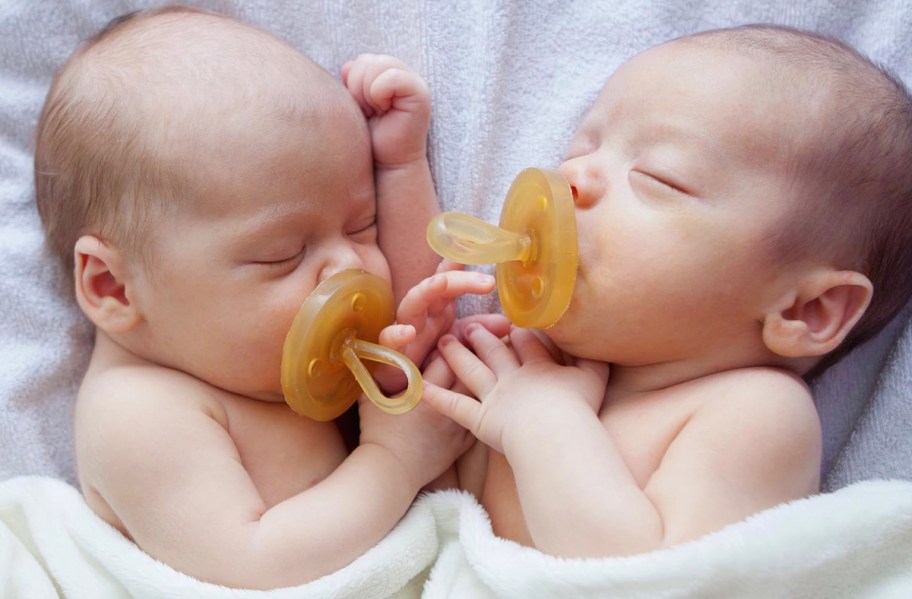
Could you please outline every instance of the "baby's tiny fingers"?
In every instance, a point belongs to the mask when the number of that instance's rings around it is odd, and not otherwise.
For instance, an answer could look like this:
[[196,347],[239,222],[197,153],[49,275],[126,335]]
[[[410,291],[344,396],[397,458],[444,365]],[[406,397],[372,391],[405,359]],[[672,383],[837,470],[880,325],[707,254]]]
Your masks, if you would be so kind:
[[478,397],[484,397],[496,384],[497,378],[493,371],[472,352],[453,336],[448,334],[441,337],[438,343],[439,351],[458,378],[472,394]]
[[394,106],[398,108],[415,108],[424,110],[430,94],[427,84],[415,74],[403,68],[391,67],[381,72],[370,84],[368,91],[372,103],[383,112],[387,111],[397,103],[404,103],[406,106]]
[[443,258],[438,265],[435,272],[439,273],[460,270],[465,270],[465,265],[454,261],[448,258]]
[[518,356],[522,363],[533,361],[545,360],[551,362],[555,362],[554,358],[545,344],[537,336],[533,331],[527,329],[517,328],[513,328],[510,333],[510,341]]
[[503,314],[495,313],[489,313],[487,314],[478,314],[470,315],[459,319],[455,322],[451,331],[457,338],[462,340],[466,339],[466,329],[473,323],[481,325],[498,338],[502,338],[509,334],[512,326],[509,320]]
[[456,376],[443,357],[435,350],[432,355],[428,358],[427,365],[422,373],[422,377],[425,381],[440,387],[451,389],[456,381]]
[[401,301],[397,311],[397,321],[403,323],[409,323],[417,325],[424,322],[428,313],[429,303],[446,289],[447,281],[445,277],[439,274],[434,274],[409,290]]
[[441,414],[449,418],[462,427],[470,431],[474,431],[481,417],[481,404],[475,399],[429,383],[425,385],[423,397],[423,401]]
[[478,358],[492,371],[495,379],[499,376],[516,369],[521,365],[518,357],[512,348],[508,347],[503,341],[480,324],[472,323],[466,327],[466,336]]
[[417,334],[414,326],[403,324],[393,324],[382,329],[379,335],[379,344],[393,349],[398,349],[411,342],[415,339]]
[[370,100],[367,96],[367,86],[365,81],[367,68],[363,55],[356,59],[345,64],[342,71],[343,79],[347,88],[367,118],[372,117],[375,113],[375,108],[370,104]]

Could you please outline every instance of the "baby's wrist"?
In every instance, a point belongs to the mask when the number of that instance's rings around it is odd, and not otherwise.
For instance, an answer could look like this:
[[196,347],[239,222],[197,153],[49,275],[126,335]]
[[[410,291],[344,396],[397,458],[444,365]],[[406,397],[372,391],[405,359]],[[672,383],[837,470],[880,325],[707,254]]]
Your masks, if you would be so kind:
[[559,439],[566,435],[573,436],[573,431],[580,429],[579,424],[598,416],[582,402],[569,401],[565,398],[553,398],[536,404],[531,401],[528,409],[514,415],[503,425],[501,441],[505,456],[528,453],[530,447],[541,448],[549,448]]
[[[404,176],[410,176],[419,175],[429,171],[430,169],[427,153],[426,145],[423,144],[421,149],[417,149],[407,153],[399,160],[389,160],[383,161],[379,160],[375,160],[375,171],[379,173],[395,173]],[[380,153],[375,151],[375,155]]]
[[389,483],[395,485],[413,495],[417,494],[428,481],[420,480],[421,478],[402,456],[389,447],[380,442],[372,441],[362,441],[356,450],[369,455],[375,463],[376,467],[389,474]]

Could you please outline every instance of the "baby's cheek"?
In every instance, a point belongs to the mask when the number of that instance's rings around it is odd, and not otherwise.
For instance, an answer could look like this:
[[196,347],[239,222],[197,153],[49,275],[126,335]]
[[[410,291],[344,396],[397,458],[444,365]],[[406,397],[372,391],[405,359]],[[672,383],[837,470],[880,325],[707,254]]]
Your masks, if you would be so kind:
[[251,343],[244,351],[243,358],[238,362],[245,363],[249,374],[254,377],[262,384],[274,391],[281,391],[281,373],[282,353],[287,329],[277,327],[270,329],[263,327],[255,340],[251,339]]

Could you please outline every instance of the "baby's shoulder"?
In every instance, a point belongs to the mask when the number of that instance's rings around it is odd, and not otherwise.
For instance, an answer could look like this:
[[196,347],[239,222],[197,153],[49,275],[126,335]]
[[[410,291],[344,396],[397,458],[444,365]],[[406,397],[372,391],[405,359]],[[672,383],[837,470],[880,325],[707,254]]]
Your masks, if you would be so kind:
[[171,418],[183,418],[194,412],[223,423],[226,418],[224,407],[216,398],[221,391],[191,376],[174,370],[151,364],[127,364],[101,368],[90,368],[81,384],[76,403],[76,430],[88,427],[97,431],[107,428],[136,428]]
[[715,431],[714,437],[721,439],[730,447],[739,444],[748,446],[782,447],[785,455],[797,452],[806,455],[816,454],[819,450],[821,433],[819,419],[810,389],[802,379],[789,371],[768,367],[751,367],[714,374],[699,381],[703,400],[688,424],[706,431]]
[[180,472],[179,465],[190,452],[200,451],[203,445],[213,446],[224,447],[222,440],[228,418],[203,383],[181,373],[152,365],[119,363],[102,367],[96,363],[91,365],[80,388],[75,407],[74,420],[75,455],[80,486],[93,508],[114,526],[121,527],[120,521],[109,506],[102,492],[118,494],[132,488],[147,490],[165,479],[164,472]]
[[719,407],[736,405],[741,409],[752,405],[759,411],[770,410],[778,412],[782,410],[806,412],[810,410],[816,418],[811,391],[806,383],[798,376],[792,372],[782,369],[770,367],[750,367],[729,370],[704,377],[699,383],[704,387],[703,393],[710,400],[707,407]]

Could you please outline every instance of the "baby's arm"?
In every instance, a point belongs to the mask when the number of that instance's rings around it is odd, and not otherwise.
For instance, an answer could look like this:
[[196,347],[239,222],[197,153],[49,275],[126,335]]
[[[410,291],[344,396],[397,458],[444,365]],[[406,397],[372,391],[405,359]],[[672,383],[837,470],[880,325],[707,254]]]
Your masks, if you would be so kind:
[[368,118],[373,148],[378,212],[379,243],[391,267],[394,294],[397,303],[408,290],[433,272],[440,260],[426,243],[425,230],[430,219],[440,211],[427,157],[427,138],[431,111],[429,90],[425,81],[399,60],[386,55],[364,54],[342,66],[342,76],[349,90]]
[[747,381],[725,378],[698,392],[714,396],[695,413],[671,443],[652,477],[641,488],[598,416],[607,377],[607,366],[582,360],[573,366],[558,366],[544,346],[529,331],[514,331],[509,347],[479,328],[470,332],[469,339],[478,357],[451,338],[442,338],[441,353],[481,402],[460,394],[431,387],[426,394],[427,401],[471,430],[479,439],[505,455],[513,470],[524,518],[535,545],[547,553],[569,557],[622,555],[651,550],[698,537],[775,504],[814,492],[819,461],[819,430],[806,387],[798,380],[775,370],[755,369]]
[[667,546],[699,537],[773,506],[818,492],[822,445],[819,419],[809,389],[798,376],[782,370],[758,367],[725,372],[677,389],[683,401],[686,395],[698,394],[704,400],[669,446],[660,465],[642,490],[654,507],[663,523],[658,545]]
[[244,422],[229,422],[219,403],[210,401],[198,390],[188,396],[186,385],[159,385],[155,394],[141,393],[134,381],[106,410],[90,410],[82,428],[91,436],[85,455],[92,458],[79,466],[85,485],[99,493],[118,516],[128,533],[146,552],[179,570],[203,580],[236,587],[265,589],[304,583],[341,568],[381,540],[401,518],[421,488],[445,470],[472,440],[463,429],[423,405],[405,416],[387,416],[367,406],[362,412],[363,433],[360,446],[333,472],[304,491],[268,508],[245,467],[246,456],[240,456],[230,433],[270,435],[270,431],[244,431]]

